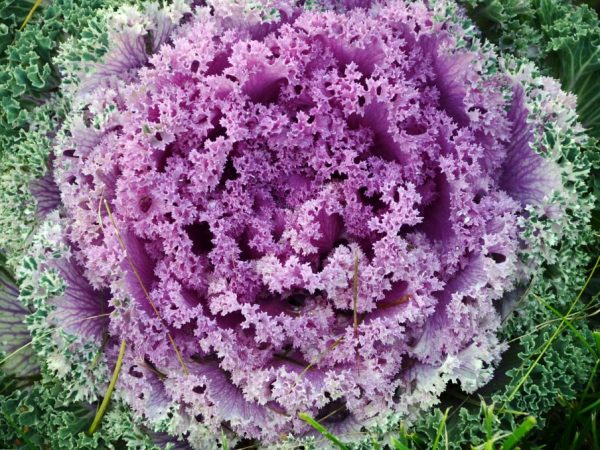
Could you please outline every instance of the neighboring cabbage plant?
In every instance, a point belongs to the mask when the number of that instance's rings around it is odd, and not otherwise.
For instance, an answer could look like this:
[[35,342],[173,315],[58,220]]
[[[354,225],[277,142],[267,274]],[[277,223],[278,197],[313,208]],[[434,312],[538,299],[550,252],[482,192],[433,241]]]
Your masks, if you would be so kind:
[[[320,437],[298,415],[306,412],[347,442],[361,443],[371,433],[391,433],[401,420],[424,427],[450,382],[471,394],[491,380],[510,339],[546,317],[535,300],[523,303],[533,291],[561,308],[570,300],[566,288],[581,285],[580,269],[591,234],[588,223],[593,205],[586,179],[591,165],[582,151],[589,141],[576,119],[576,99],[526,61],[499,56],[492,45],[483,43],[462,10],[452,1],[411,2],[393,0],[373,4],[369,1],[309,3],[301,7],[289,2],[187,4],[128,6],[102,14],[102,58],[77,59],[82,47],[94,52],[94,34],[67,41],[56,61],[63,81],[61,103],[67,112],[43,138],[40,150],[45,167],[29,184],[29,193],[35,201],[26,244],[22,234],[6,245],[18,279],[21,307],[32,313],[26,318],[45,372],[62,383],[66,401],[95,401],[103,395],[123,341],[127,347],[112,400],[131,408],[136,423],[156,433],[168,433],[198,449],[216,448],[222,435],[241,445],[250,440],[262,446],[308,445]],[[532,392],[522,402],[518,394],[520,370],[515,369],[495,392],[496,400],[543,412],[551,406],[548,391]],[[580,380],[591,361],[577,353],[581,372],[549,373],[550,383],[563,380],[568,389]],[[533,337],[523,348],[538,345]]]

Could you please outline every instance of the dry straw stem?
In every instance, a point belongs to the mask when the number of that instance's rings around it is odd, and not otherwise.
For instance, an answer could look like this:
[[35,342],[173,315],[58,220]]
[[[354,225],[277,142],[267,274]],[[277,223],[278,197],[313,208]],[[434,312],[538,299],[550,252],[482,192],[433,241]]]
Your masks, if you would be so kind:
[[357,312],[358,304],[358,299],[359,277],[359,255],[357,251],[355,254],[354,263],[353,286],[353,311],[354,333],[355,337],[358,337],[358,310]]
[[[146,298],[156,315],[166,328],[167,327],[162,318],[158,310],[153,302],[129,253],[122,237],[117,227],[111,210],[107,201],[104,197],[104,191],[102,191],[98,211],[98,218],[101,229],[104,231],[103,222],[101,214],[101,205],[104,204],[105,209],[109,217],[109,219],[117,237],[120,247],[125,254],[129,264],[139,284],[143,291]],[[174,350],[185,375],[189,375],[189,371],[173,338],[167,328],[166,334]]]
[[[358,297],[359,267],[359,258],[358,253],[355,252],[353,278],[353,325],[355,338],[358,336],[358,330],[359,322],[357,310]],[[316,359],[307,365],[298,376],[290,389],[290,391],[294,389],[300,381],[310,369],[320,362],[323,358],[343,342],[345,336],[343,336],[336,340],[324,351],[318,355]]]
[[23,22],[19,29],[19,31],[23,30],[24,28],[31,19],[33,15],[36,10],[41,4],[43,0],[36,0],[36,1],[26,17]]
[[291,386],[290,391],[294,389],[301,380],[309,370],[321,361],[324,356],[325,356],[333,350],[344,341],[344,335],[331,344],[326,350],[319,354],[315,360],[307,365],[298,376],[295,381],[293,385]]
[[[362,320],[358,315],[357,307],[358,303],[359,277],[359,256],[357,251],[354,259],[353,282],[353,322],[354,336],[358,338],[358,328]],[[298,376],[290,389],[290,391],[295,388],[300,381],[310,369],[320,362],[323,358],[338,346],[344,341],[344,336],[342,336],[336,340],[324,351],[318,355],[316,359],[307,365]],[[411,297],[411,294],[406,294],[398,300],[386,305],[381,306],[387,308],[403,304],[409,301]]]

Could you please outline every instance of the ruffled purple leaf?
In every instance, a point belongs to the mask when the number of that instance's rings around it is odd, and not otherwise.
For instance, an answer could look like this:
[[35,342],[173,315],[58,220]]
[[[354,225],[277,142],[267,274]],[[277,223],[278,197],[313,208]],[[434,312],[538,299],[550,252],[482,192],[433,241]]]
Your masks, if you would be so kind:
[[88,92],[104,82],[113,82],[117,79],[129,80],[137,70],[148,64],[150,56],[156,52],[164,43],[168,42],[171,33],[176,26],[164,10],[152,11],[151,16],[146,18],[152,26],[148,29],[144,29],[142,23],[136,23],[140,18],[132,17],[128,25],[122,25],[124,29],[118,34],[114,33],[111,37],[112,41],[108,51],[101,62],[96,64],[91,78],[84,83],[82,92]]
[[53,299],[52,303],[55,308],[50,314],[50,321],[72,334],[80,336],[86,340],[90,340],[100,343],[108,329],[109,320],[108,315],[112,310],[109,306],[110,291],[107,289],[97,290],[92,287],[87,279],[81,266],[72,260],[57,260],[53,265],[58,270],[66,285],[63,294]]
[[469,65],[476,55],[469,52],[459,52],[448,54],[444,54],[440,47],[446,40],[444,32],[440,32],[437,37],[428,36],[423,38],[422,44],[427,56],[431,57],[433,61],[434,79],[434,84],[437,88],[439,92],[440,98],[439,102],[441,107],[454,119],[459,126],[463,127],[469,124],[469,117],[466,111],[465,98],[467,91],[466,87],[468,70]]
[[521,85],[515,85],[513,92],[513,101],[508,116],[513,124],[512,132],[507,149],[507,156],[502,167],[502,173],[499,186],[524,205],[529,204],[538,205],[542,203],[545,198],[560,187],[560,176],[557,169],[553,164],[537,152],[543,149],[535,149],[531,148],[533,133],[531,126],[528,122],[528,112],[525,102],[525,94]]
[[52,164],[51,162],[46,172],[42,177],[31,182],[29,187],[31,192],[37,203],[37,213],[38,217],[42,218],[60,206],[60,191],[54,179]]

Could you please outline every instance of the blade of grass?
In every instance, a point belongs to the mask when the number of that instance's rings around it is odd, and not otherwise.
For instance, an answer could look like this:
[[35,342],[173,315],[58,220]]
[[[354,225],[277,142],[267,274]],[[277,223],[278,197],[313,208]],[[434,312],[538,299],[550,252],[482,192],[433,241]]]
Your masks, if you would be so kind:
[[110,401],[111,396],[119,376],[125,352],[126,346],[126,342],[124,338],[121,343],[119,353],[112,376],[108,387],[106,393],[93,421],[88,431],[88,434],[93,434],[97,429],[100,424],[103,417]]
[[326,350],[317,356],[316,360],[308,364],[300,373],[296,379],[294,383],[290,389],[293,390],[309,370],[313,367],[325,356],[343,342],[344,338],[342,335],[342,337],[333,342]]
[[585,443],[586,439],[590,432],[591,424],[587,420],[583,422],[583,428],[579,430],[575,433],[575,438],[568,450],[589,450],[589,446],[582,447]]
[[407,432],[405,424],[401,422],[399,428],[399,433],[398,438],[392,437],[390,439],[391,445],[395,445],[396,449],[400,448],[402,450],[408,449],[409,450],[412,446],[411,442],[414,442],[414,435]]
[[[528,336],[533,335],[537,333],[541,330],[553,324],[561,321],[561,317],[547,320],[537,325],[530,331],[519,336],[513,338],[505,342],[508,344],[518,341]],[[587,312],[587,310],[591,308],[588,306],[580,312],[575,313],[565,317],[572,322],[577,321],[583,320],[587,320],[592,317],[596,315],[600,314],[600,310],[596,310],[592,312]]]
[[583,405],[583,403],[587,396],[594,382],[597,371],[600,364],[600,359],[597,359],[589,378],[585,388],[580,398],[579,408],[580,410]]
[[[446,429],[446,422],[450,408],[447,408],[444,413],[443,417],[438,427],[437,433],[432,447],[432,450],[437,450],[438,448],[439,442],[442,436],[442,435]],[[447,434],[445,435],[446,441],[446,446],[447,444]]]
[[502,318],[501,322],[503,325],[518,308],[521,304],[527,297],[531,291],[532,287],[534,286],[536,281],[536,277],[534,275],[530,281],[527,287],[523,293],[521,295],[518,300],[513,306],[507,314]]
[[593,450],[598,450],[600,449],[600,445],[598,437],[597,422],[597,413],[595,412],[591,414],[590,413],[589,421],[590,419],[591,427],[591,431],[592,437],[591,435]]
[[371,445],[372,449],[377,450],[381,450],[381,446],[378,441],[376,437],[372,437],[371,440]]
[[561,441],[564,445],[560,448],[566,448],[566,444],[564,441],[570,436],[572,436],[573,430],[576,429],[578,421],[581,419],[578,413],[587,397],[588,393],[592,386],[595,379],[596,374],[600,361],[600,360],[596,360],[596,362],[589,377],[584,390],[582,394],[580,395],[576,405],[568,412],[568,419],[566,424],[563,429]]
[[[575,450],[576,448],[579,444],[581,437],[581,435],[579,431],[576,431],[574,435],[573,441],[571,443],[568,448],[568,450]],[[561,448],[565,448],[567,447],[563,447]]]
[[19,31],[23,30],[24,28],[31,19],[34,13],[41,4],[43,0],[36,0],[36,1],[27,15],[19,29]]
[[298,417],[302,420],[306,422],[319,432],[323,436],[337,446],[340,450],[348,450],[348,447],[343,443],[334,435],[322,425],[307,414],[305,413],[299,413]]
[[325,421],[329,418],[333,416],[345,408],[346,407],[342,406],[334,410],[328,414],[323,417],[318,420],[320,421]]
[[391,445],[392,445],[395,450],[410,450],[410,448],[405,444],[393,437],[391,437],[390,440]]
[[3,382],[2,388],[0,390],[0,395],[4,394],[4,392],[12,392],[16,390],[17,380],[16,382],[15,378],[12,377]]
[[101,345],[93,359],[90,365],[90,369],[96,368],[95,367],[99,360],[101,355],[102,354],[107,343],[109,339],[109,335],[106,331],[103,336],[103,339]]
[[229,447],[227,438],[224,432],[222,430],[221,442],[223,450],[229,450]]
[[[362,321],[358,316],[357,308],[359,280],[359,256],[356,252],[354,261],[353,284],[353,322],[354,336],[358,337],[358,328]],[[324,351],[318,355],[316,359],[310,362],[302,371],[298,376],[290,389],[290,391],[294,389],[308,371],[321,361],[321,359],[332,351],[344,341],[344,336],[342,336],[336,340]]]
[[533,294],[533,297],[537,299],[541,303],[548,309],[563,321],[566,325],[590,352],[597,358],[599,355],[595,348],[590,345],[590,344],[583,336],[574,326],[568,318],[561,313],[555,308],[549,304],[536,294]]
[[511,450],[534,428],[536,424],[536,420],[533,416],[529,416],[521,423],[503,443],[502,450]]
[[582,409],[577,413],[579,416],[584,414],[590,411],[600,409],[600,398],[594,402],[586,407]]

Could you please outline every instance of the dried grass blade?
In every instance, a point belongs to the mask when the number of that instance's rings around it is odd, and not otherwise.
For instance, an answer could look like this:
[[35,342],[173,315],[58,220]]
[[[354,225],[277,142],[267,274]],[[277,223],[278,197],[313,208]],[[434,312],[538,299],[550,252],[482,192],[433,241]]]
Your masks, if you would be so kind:
[[19,29],[19,31],[23,30],[24,28],[31,19],[34,13],[41,4],[43,0],[36,0],[36,1],[27,15]]
[[[128,251],[124,241],[118,229],[108,202],[104,197],[104,192],[102,192],[100,201],[104,204],[105,209],[109,217],[109,219],[117,237],[120,247],[125,254],[129,264],[139,284],[143,291],[146,298],[154,312],[161,322],[166,326],[159,312],[151,298],[131,257]],[[189,375],[189,371],[175,342],[170,332],[167,329],[167,335],[185,375]],[[100,206],[98,211],[100,227],[103,229],[103,224],[100,212]]]

